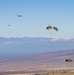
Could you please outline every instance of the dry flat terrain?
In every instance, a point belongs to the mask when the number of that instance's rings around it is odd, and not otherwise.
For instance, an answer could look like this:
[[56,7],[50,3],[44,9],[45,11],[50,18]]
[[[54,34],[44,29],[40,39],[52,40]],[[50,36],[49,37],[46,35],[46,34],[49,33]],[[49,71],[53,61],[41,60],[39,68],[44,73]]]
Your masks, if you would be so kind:
[[[7,75],[5,74],[9,75],[13,75],[11,74],[16,75],[23,75],[27,73],[36,73],[34,74],[43,73],[53,73],[48,75],[54,75],[54,72],[55,74],[56,75],[62,75],[62,73],[61,73],[60,74],[55,72],[59,72],[69,72],[68,74],[64,73],[63,75],[73,75],[74,67],[74,54],[74,50],[67,50],[65,51],[59,51],[48,53],[39,54],[31,55],[25,55],[14,57],[4,58],[0,58],[0,75],[5,75],[3,74]],[[66,59],[72,59],[73,61],[71,62],[65,62]],[[71,72],[72,70],[72,73],[69,73]]]
[[[74,72],[62,73],[58,72],[60,73],[54,73],[42,74],[32,74],[35,75],[74,75]],[[5,75],[33,75],[31,74],[2,74]]]

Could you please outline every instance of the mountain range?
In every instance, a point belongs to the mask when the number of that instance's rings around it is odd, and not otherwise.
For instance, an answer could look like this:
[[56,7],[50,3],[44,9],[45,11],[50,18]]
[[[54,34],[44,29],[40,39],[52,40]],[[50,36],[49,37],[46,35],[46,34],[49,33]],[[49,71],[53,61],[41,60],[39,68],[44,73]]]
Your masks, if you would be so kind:
[[6,56],[4,57],[8,56],[6,57],[10,56],[14,56],[26,54],[35,54],[49,52],[57,51],[62,50],[70,50],[74,49],[74,38],[70,38],[69,40],[69,38],[63,39],[57,39],[51,38],[53,39],[48,38],[38,37],[21,37],[23,38],[16,37],[12,37],[8,38],[4,37],[0,37],[0,57],[2,57]]

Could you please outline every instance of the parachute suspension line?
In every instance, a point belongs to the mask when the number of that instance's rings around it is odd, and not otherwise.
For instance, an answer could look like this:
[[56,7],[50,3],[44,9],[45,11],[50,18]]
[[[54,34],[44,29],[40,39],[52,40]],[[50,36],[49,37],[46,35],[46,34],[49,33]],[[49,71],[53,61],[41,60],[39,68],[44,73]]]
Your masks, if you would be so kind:
[[52,37],[51,36],[51,32],[49,32],[50,40]]

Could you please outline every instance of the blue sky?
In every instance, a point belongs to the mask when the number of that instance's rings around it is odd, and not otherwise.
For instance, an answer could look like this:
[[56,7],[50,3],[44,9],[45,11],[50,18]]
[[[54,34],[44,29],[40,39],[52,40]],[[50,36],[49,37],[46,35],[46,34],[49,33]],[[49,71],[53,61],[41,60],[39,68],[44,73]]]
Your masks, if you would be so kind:
[[[61,38],[74,38],[74,0],[0,0],[0,36],[5,37],[46,37]],[[53,30],[52,29],[49,34],[49,31],[45,29],[48,25],[49,23],[50,25],[58,27],[59,31],[57,32]],[[17,15],[18,15],[21,14],[22,16],[21,18],[17,17]],[[12,26],[7,26],[10,24]]]

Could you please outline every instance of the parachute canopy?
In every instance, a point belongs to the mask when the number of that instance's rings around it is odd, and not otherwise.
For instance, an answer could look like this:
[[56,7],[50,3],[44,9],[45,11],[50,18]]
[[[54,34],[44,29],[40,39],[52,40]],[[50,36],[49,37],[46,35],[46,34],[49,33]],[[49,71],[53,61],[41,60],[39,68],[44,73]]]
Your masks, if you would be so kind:
[[53,27],[54,30],[58,31],[58,28],[57,27]]
[[[50,31],[51,30],[59,31],[58,30],[58,28],[54,26],[53,28],[51,25],[49,25],[45,28]],[[50,39],[52,39],[51,36]],[[50,33],[50,32],[49,31],[49,33]]]
[[66,59],[65,62],[72,62],[74,60],[70,59]]
[[48,26],[48,27],[45,28],[47,29],[52,29],[52,26]]
[[53,28],[55,31],[58,31],[58,28],[57,27],[53,27],[49,25],[50,26],[48,26],[45,28],[49,30]]

